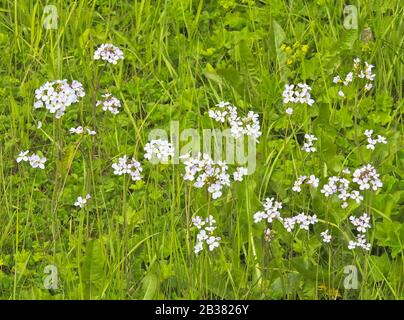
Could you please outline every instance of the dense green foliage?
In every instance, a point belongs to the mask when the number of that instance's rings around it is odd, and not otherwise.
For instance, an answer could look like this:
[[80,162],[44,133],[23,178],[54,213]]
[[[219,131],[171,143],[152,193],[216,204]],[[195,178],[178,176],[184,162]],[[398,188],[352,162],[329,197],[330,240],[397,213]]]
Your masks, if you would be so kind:
[[[57,30],[43,28],[44,2],[1,0],[0,14],[0,299],[337,299],[404,299],[403,129],[402,124],[403,88],[404,9],[399,0],[354,1],[358,11],[359,29],[346,30],[343,25],[344,1],[216,0],[53,1],[59,14]],[[205,189],[196,189],[183,180],[183,165],[152,165],[142,160],[150,129],[169,128],[170,120],[178,120],[181,128],[213,128],[219,126],[207,116],[207,110],[221,100],[230,101],[241,110],[259,112],[262,133],[257,148],[257,170],[242,182],[232,184],[218,200],[211,200]],[[371,162],[380,174],[384,187],[376,192],[365,191],[363,202],[342,209],[337,199],[324,197],[319,188],[304,188],[300,194],[292,192],[291,187],[298,176],[313,174],[320,178],[320,186],[347,167],[353,170]],[[34,110],[35,90],[45,83],[57,79],[76,79],[83,84],[86,96],[58,120],[43,109]],[[278,221],[273,223],[273,239],[265,241],[263,224],[254,224],[253,217],[266,197],[274,197],[284,203],[282,214],[288,216],[304,211],[318,216],[319,222],[308,232],[288,233]],[[339,97],[333,76],[350,72],[355,57],[373,64],[376,76],[373,89],[365,93],[355,84],[345,91],[345,98]],[[189,220],[194,214],[215,217],[222,241],[218,249],[195,255],[193,249],[196,233]],[[282,98],[285,83],[310,83],[314,106],[296,107],[292,116],[285,114]],[[347,246],[354,233],[347,217],[364,213],[371,215],[371,228],[368,233],[372,250],[349,250]],[[112,174],[111,164],[125,153],[142,161],[144,180],[136,183]],[[126,58],[116,65],[101,66],[93,58],[95,48],[102,43],[112,43],[122,49]],[[114,117],[94,108],[95,100],[108,90],[123,102],[122,111]],[[15,163],[19,152],[30,149],[47,157],[45,171]],[[53,291],[43,288],[44,267],[52,264],[58,267],[59,287]],[[358,267],[359,289],[344,290],[345,265]],[[374,151],[366,149],[365,129],[371,129],[387,138],[388,144],[378,144]],[[317,152],[308,154],[301,151],[303,136],[309,131],[318,137]],[[96,137],[69,135],[69,128],[88,124],[96,128]],[[91,200],[83,210],[72,206],[77,197],[92,194]],[[321,243],[320,231],[329,228],[334,238],[330,244]],[[363,29],[373,32],[373,39],[364,39]]]

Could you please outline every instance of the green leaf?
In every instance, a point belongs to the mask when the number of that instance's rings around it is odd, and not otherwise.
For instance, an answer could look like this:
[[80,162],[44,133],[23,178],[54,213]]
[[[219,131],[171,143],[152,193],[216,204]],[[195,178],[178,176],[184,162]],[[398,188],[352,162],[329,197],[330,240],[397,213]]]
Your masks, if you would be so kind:
[[154,298],[157,292],[158,286],[158,280],[157,276],[153,273],[149,273],[144,277],[143,282],[142,288],[143,294],[143,300],[150,300]]
[[91,298],[94,294],[94,290],[101,287],[101,280],[105,274],[104,273],[104,259],[102,249],[102,244],[99,239],[88,241],[86,247],[86,251],[83,263],[81,267],[82,278],[84,283],[86,297]]

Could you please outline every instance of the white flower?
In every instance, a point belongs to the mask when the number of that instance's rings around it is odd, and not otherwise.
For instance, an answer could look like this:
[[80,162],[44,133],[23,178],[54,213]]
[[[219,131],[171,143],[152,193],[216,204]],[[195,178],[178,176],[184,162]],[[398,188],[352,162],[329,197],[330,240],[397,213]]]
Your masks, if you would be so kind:
[[264,204],[263,203],[264,211],[259,211],[254,214],[253,218],[255,223],[261,222],[263,220],[267,220],[268,223],[272,223],[274,219],[281,220],[282,220],[281,215],[279,210],[282,209],[283,204],[281,203],[283,202],[276,201],[273,197],[271,198],[266,198]]
[[[359,58],[354,58],[353,70],[346,75],[344,80],[342,81],[340,77],[336,75],[333,79],[334,84],[342,84],[345,86],[347,86],[354,81],[354,77],[357,77],[359,79],[366,79],[368,82],[365,83],[364,90],[369,91],[374,85],[370,82],[374,82],[375,74],[371,73],[374,66],[365,61],[363,66]],[[344,93],[342,91],[338,91],[340,96],[344,96]]]
[[343,174],[350,174],[351,172],[348,168],[344,168],[342,171]]
[[231,104],[228,102],[222,101],[217,104],[216,105],[217,107],[222,108],[229,106]]
[[370,217],[367,213],[363,213],[363,215],[358,218],[357,218],[354,216],[350,216],[349,219],[354,226],[357,227],[357,231],[361,233],[364,233],[371,227],[369,223],[370,221]]
[[78,126],[77,128],[72,127],[69,131],[72,134],[82,134],[95,135],[96,133],[95,131],[88,128],[84,129],[82,126]]
[[367,63],[369,62],[365,62],[365,68],[363,72],[364,72],[365,76],[365,78],[371,81],[374,81],[375,75],[376,74],[372,74],[372,70],[374,66],[370,64]]
[[294,110],[292,109],[294,108],[288,107],[285,111],[288,115],[292,115]]
[[90,135],[96,135],[96,131],[92,130],[87,128],[86,131],[87,129],[87,134]]
[[357,243],[354,241],[350,240],[348,245],[348,249],[352,250],[356,248]]
[[320,234],[322,237],[322,241],[325,243],[330,243],[332,238],[333,237],[329,234],[329,230],[327,228],[326,230],[320,233]]
[[57,80],[52,82],[47,82],[42,86],[39,89],[35,90],[35,97],[34,108],[36,109],[44,107],[58,119],[63,116],[67,108],[78,101],[86,95],[83,89],[82,84],[75,80],[73,80],[71,84],[66,80]]
[[365,130],[365,131],[364,135],[367,137],[367,141],[368,143],[366,146],[367,149],[374,150],[377,143],[387,144],[387,141],[385,137],[380,135],[377,135],[377,139],[373,139],[372,137],[373,133],[373,130]]
[[86,205],[88,200],[92,198],[91,197],[90,194],[87,194],[84,198],[80,196],[79,196],[74,204],[74,206],[82,208]]
[[303,184],[307,177],[305,176],[300,176],[294,183],[293,187],[292,188],[293,191],[297,192],[301,192],[301,185]]
[[216,225],[216,221],[212,215],[210,215],[205,219],[205,223],[206,223],[209,225],[204,229],[209,232],[213,232],[216,228],[215,223]]
[[114,115],[118,114],[119,112],[119,108],[121,108],[121,102],[115,97],[111,94],[109,93],[107,93],[102,95],[103,100],[100,100],[96,102],[96,106],[102,106],[102,110],[104,111],[108,111]]
[[[220,237],[216,237],[212,234],[216,228],[215,224],[216,222],[213,216],[209,215],[206,219],[201,219],[203,217],[197,216],[192,219],[193,225],[197,227],[199,231],[197,235],[197,241],[194,247],[194,251],[197,256],[204,248],[204,242],[208,247],[210,252],[214,250],[214,249],[219,247],[219,242],[221,239]],[[206,227],[203,229],[204,225]]]
[[371,137],[373,134],[373,130],[369,129],[366,129],[364,133],[366,137],[371,138]]
[[319,184],[319,179],[314,176],[315,175],[310,175],[310,176],[307,182],[306,183],[310,185],[314,188],[317,188]]
[[129,174],[131,177],[133,181],[138,181],[142,179],[141,173],[143,170],[139,162],[133,158],[131,159],[127,159],[129,158],[125,155],[117,160],[119,161],[111,166],[114,170],[114,174],[117,175]]
[[233,174],[233,179],[236,181],[243,181],[243,177],[247,175],[248,175],[248,169],[244,167],[238,167],[234,173]]
[[345,97],[345,95],[343,91],[341,90],[339,90],[338,93],[339,96],[344,97]]
[[30,163],[31,167],[36,168],[44,169],[45,167],[44,165],[46,161],[46,159],[45,157],[41,157],[38,155],[34,153],[33,153],[29,156],[28,157],[29,150],[27,150],[20,152],[20,153],[16,160],[17,163],[20,163],[21,161],[28,162]]
[[360,203],[364,199],[362,195],[357,190],[353,190],[350,194],[350,198],[356,202],[356,203]]
[[351,83],[353,80],[353,73],[351,72],[349,72],[346,76],[344,81],[343,82],[344,86],[348,86],[350,82]]
[[372,248],[371,247],[370,243],[367,242],[364,234],[359,234],[357,237],[357,241],[354,241],[350,240],[348,245],[348,249],[352,250],[356,248],[356,247],[360,247],[368,251]]
[[228,102],[224,102],[222,101],[215,106],[219,109],[210,109],[208,112],[209,117],[213,119],[218,122],[223,123],[227,122],[230,126],[230,130],[232,135],[236,138],[246,135],[253,138],[257,142],[262,133],[260,130],[259,115],[250,110],[245,117],[241,117],[238,115],[237,108]]
[[123,52],[117,47],[111,44],[106,43],[108,44],[103,44],[98,47],[94,54],[94,60],[101,60],[99,59],[106,61],[115,65],[119,60],[123,60],[124,58]]
[[284,218],[283,221],[284,228],[289,232],[290,232],[294,230],[294,228],[296,221],[294,218],[294,217],[290,218]]
[[368,145],[367,143],[366,148],[370,150],[374,150],[375,148],[376,141],[370,138],[366,139],[368,140]]
[[[292,85],[286,84],[284,90],[282,94],[283,98],[283,103],[286,104],[290,103],[301,104],[306,104],[310,106],[314,104],[315,101],[311,98],[310,91],[311,91],[311,87],[306,84],[302,83],[299,83],[295,86],[293,83]],[[290,114],[292,113],[287,113]]]
[[363,213],[359,218],[352,216],[349,217],[350,222],[355,226],[358,233],[357,237],[357,241],[349,241],[348,248],[351,249],[355,249],[356,247],[360,247],[368,251],[371,249],[371,245],[366,240],[365,232],[371,227],[369,221],[370,223],[370,217],[367,213]]
[[293,89],[294,89],[294,85],[293,84],[291,85],[285,84],[285,88],[282,94],[283,98],[283,103],[286,104],[290,102],[295,103],[296,101],[296,100],[294,96],[295,92]]
[[296,192],[298,192],[302,191],[301,186],[304,183],[310,185],[314,188],[317,188],[320,181],[316,176],[312,174],[308,177],[304,176],[301,176],[298,178],[297,179],[293,185],[292,190]]
[[285,228],[288,232],[290,232],[295,229],[294,228],[296,224],[299,225],[300,229],[306,230],[308,231],[309,230],[309,226],[312,225],[316,224],[318,221],[317,216],[315,215],[310,216],[303,213],[301,213],[296,216],[283,219],[283,224]]
[[197,256],[199,253],[199,252],[203,250],[203,242],[197,242],[195,245],[194,250],[194,252]]
[[282,202],[277,201],[276,202],[274,198],[266,198],[264,205],[264,209],[267,215],[267,222],[270,223],[275,219],[281,220],[281,216],[279,210],[282,209],[283,204],[282,203]]
[[221,161],[215,162],[212,160],[208,154],[203,154],[199,153],[195,158],[189,156],[184,160],[185,168],[184,180],[189,181],[194,181],[194,186],[197,188],[201,188],[206,185],[209,193],[211,193],[213,199],[219,198],[222,194],[222,190],[224,186],[230,186],[230,177],[228,173],[227,174],[228,167],[226,163]]
[[200,230],[200,231],[197,236],[197,240],[200,242],[207,240],[209,237],[206,231],[207,230]]
[[376,170],[371,164],[368,164],[357,170],[353,173],[353,179],[352,181],[358,184],[360,190],[364,190],[371,189],[375,191],[376,191],[383,186],[383,184],[380,179],[379,175]]
[[70,128],[69,132],[72,134],[81,134],[85,131],[84,130],[82,126],[80,126],[76,128],[71,127],[73,128]]
[[40,156],[36,154],[32,154],[28,159],[30,163],[30,165],[34,168],[38,168],[43,169],[45,168],[44,165],[46,161],[46,158],[44,157],[40,157]]
[[359,234],[357,237],[357,241],[356,245],[364,249],[365,250],[370,251],[371,247],[370,243],[368,243],[364,234]]
[[380,135],[378,135],[377,138],[377,143],[387,144],[387,141],[385,137]]
[[219,122],[224,123],[225,123],[226,119],[226,117],[228,113],[227,111],[215,110],[210,109],[208,112],[209,117]]
[[[342,178],[335,176],[329,178],[327,183],[325,184],[320,192],[324,194],[327,197],[336,194],[342,202],[341,207],[345,209],[348,205],[347,199],[355,200],[358,204],[364,199],[357,190],[351,190],[350,185],[350,181],[344,178]],[[345,174],[349,174],[351,172],[347,169],[343,169]]]
[[333,80],[334,81],[332,82],[337,84],[341,82],[341,80],[340,76],[336,75],[338,76],[334,76]]
[[27,156],[29,152],[29,150],[25,150],[27,151],[22,151],[20,152],[18,158],[17,156],[16,162],[19,163],[22,161],[26,162],[27,160],[28,162],[29,157]]
[[364,89],[366,91],[370,91],[372,89],[373,85],[372,83],[366,83]]
[[192,218],[192,222],[196,228],[201,229],[205,224],[206,223],[205,220],[204,220],[199,216],[194,217],[196,218]]
[[38,129],[42,128],[42,124],[43,125],[41,121],[38,121],[37,124],[37,129]]
[[219,247],[219,242],[221,238],[219,237],[210,236],[206,241],[206,242],[209,246],[209,251],[215,250],[213,249]]
[[263,211],[259,211],[255,213],[253,217],[254,221],[254,223],[258,223],[267,218],[268,216],[268,214]]
[[313,145],[313,141],[317,141],[318,140],[314,135],[310,134],[305,134],[305,136],[304,136],[306,140],[303,145],[301,149],[302,150],[308,153],[315,152],[316,150],[316,149]]
[[153,163],[157,161],[157,162],[168,163],[170,157],[174,157],[174,147],[172,143],[170,143],[166,140],[156,139],[158,140],[152,140],[148,143],[145,145],[144,149],[145,153],[144,157]]

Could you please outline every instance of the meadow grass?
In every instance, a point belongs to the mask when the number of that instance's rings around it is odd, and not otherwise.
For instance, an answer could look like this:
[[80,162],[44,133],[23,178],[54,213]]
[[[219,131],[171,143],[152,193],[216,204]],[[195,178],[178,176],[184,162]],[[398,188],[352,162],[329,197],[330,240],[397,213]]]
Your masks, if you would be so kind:
[[[53,1],[58,13],[57,29],[44,29],[44,3],[40,1],[1,1],[0,10],[0,232],[0,299],[404,299],[403,157],[402,136],[404,9],[399,1],[354,1],[358,11],[359,29],[346,30],[343,25],[344,0],[294,1],[205,0]],[[207,110],[221,100],[230,101],[245,113],[249,110],[259,113],[262,134],[257,145],[257,170],[242,182],[232,183],[218,200],[213,200],[205,189],[197,189],[183,179],[183,165],[152,165],[142,160],[150,129],[169,129],[170,121],[179,121],[181,128],[221,128],[207,116]],[[341,210],[339,203],[323,196],[319,191],[306,188],[299,194],[290,191],[295,179],[302,174],[319,176],[322,184],[345,168],[358,168],[371,162],[381,175],[384,186],[377,192],[366,192],[363,203]],[[43,109],[33,110],[35,90],[45,83],[58,79],[76,79],[83,84],[86,96],[58,120]],[[289,216],[303,211],[317,214],[320,222],[309,232],[300,230],[290,235],[277,220],[272,226],[274,233],[272,241],[265,241],[263,225],[254,223],[253,217],[266,197],[275,197],[284,203],[282,214]],[[350,88],[345,99],[339,97],[333,81],[334,75],[348,73],[356,56],[375,65],[375,86],[367,95]],[[217,250],[194,255],[196,230],[192,227],[191,217],[215,216],[221,241]],[[315,103],[312,107],[296,107],[293,116],[286,116],[282,100],[284,83],[310,82]],[[347,219],[352,214],[359,216],[365,211],[371,215],[370,252],[347,249],[347,243],[354,235]],[[110,166],[125,153],[143,162],[143,180],[135,183],[126,176],[115,176]],[[112,43],[123,50],[126,59],[116,65],[100,66],[93,58],[94,49],[103,43]],[[108,90],[122,102],[121,113],[114,117],[95,108],[96,100]],[[20,151],[30,149],[47,157],[46,170],[34,169],[15,161]],[[388,143],[370,151],[365,148],[363,131],[370,128],[387,137]],[[347,264],[358,268],[359,288],[351,291],[344,287],[344,268]],[[313,131],[319,139],[317,153],[307,154],[301,151],[302,135]],[[44,289],[44,267],[55,264],[58,271],[58,286],[54,289]],[[96,137],[69,135],[68,129],[79,125],[89,125],[97,131]],[[308,52],[292,57],[280,47],[292,45],[308,45]],[[76,198],[89,193],[93,197],[82,210],[73,206]],[[326,246],[318,235],[327,228],[332,231],[334,241]],[[361,32],[369,26],[374,40],[360,40]]]

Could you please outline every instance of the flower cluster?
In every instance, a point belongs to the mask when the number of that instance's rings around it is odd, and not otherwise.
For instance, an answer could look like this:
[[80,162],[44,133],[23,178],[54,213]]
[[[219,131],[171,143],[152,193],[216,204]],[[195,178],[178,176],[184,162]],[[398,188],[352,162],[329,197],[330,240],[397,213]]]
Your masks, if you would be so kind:
[[36,109],[44,107],[49,110],[50,113],[54,114],[57,119],[64,115],[66,108],[75,103],[79,101],[85,94],[81,83],[75,80],[73,80],[71,84],[66,80],[57,80],[52,82],[47,82],[42,86],[39,89],[35,90],[35,97],[34,108]]
[[117,160],[119,161],[111,166],[114,170],[114,174],[119,175],[125,174],[129,174],[134,182],[142,179],[141,173],[143,170],[140,163],[134,159],[135,158],[130,159],[125,155]]
[[332,239],[332,237],[329,233],[329,231],[327,228],[326,230],[320,233],[321,237],[322,237],[322,241],[325,243],[330,243]]
[[374,150],[377,143],[387,144],[387,141],[385,137],[380,135],[377,135],[377,139],[373,139],[372,137],[373,133],[373,130],[365,130],[365,133],[364,133],[367,138],[367,141],[368,143],[366,147],[367,149]]
[[268,223],[272,223],[272,221],[276,219],[281,220],[282,220],[281,215],[279,211],[282,207],[282,202],[275,201],[274,198],[266,198],[264,205],[264,211],[259,211],[254,214],[254,223],[258,223],[262,221],[263,220],[267,220]]
[[78,126],[77,128],[72,127],[69,131],[72,134],[81,134],[96,135],[96,131],[92,130],[88,128],[83,128],[82,126]]
[[310,216],[303,213],[301,213],[297,215],[297,216],[285,218],[283,220],[283,224],[285,228],[288,232],[292,232],[294,229],[296,224],[299,225],[300,229],[307,230],[309,230],[309,226],[312,225],[316,224],[318,221],[317,216],[315,215]]
[[376,170],[371,164],[368,164],[354,171],[353,175],[353,179],[352,181],[358,184],[360,190],[364,190],[371,189],[374,191],[376,191],[383,186],[383,184],[381,180],[379,175]]
[[[366,79],[366,82],[364,88],[365,91],[369,91],[373,86],[372,82],[374,81],[375,75],[371,72],[374,66],[366,62],[362,65],[362,64],[359,58],[355,58],[354,61],[353,70],[346,75],[344,79],[339,76],[338,75],[334,77],[333,81],[335,84],[339,84],[344,86],[348,86],[349,84],[353,82],[355,76],[360,79]],[[344,92],[341,89],[338,94],[343,97],[345,96]]]
[[244,167],[238,167],[234,173],[233,172],[233,177],[234,181],[243,181],[243,177],[247,175],[248,175],[248,169]]
[[29,150],[27,150],[19,153],[19,155],[16,159],[16,162],[19,163],[22,161],[30,163],[31,167],[36,168],[44,169],[45,167],[44,165],[46,161],[46,158],[44,157],[40,157],[38,154],[34,153],[30,154],[32,155],[27,155],[29,154]]
[[350,222],[356,227],[358,232],[363,233],[364,233],[368,230],[367,229],[371,227],[369,221],[370,223],[370,217],[367,213],[363,213],[363,215],[358,218],[359,217],[351,216],[349,218]]
[[356,247],[360,247],[368,251],[372,248],[371,247],[370,243],[367,242],[366,237],[364,234],[358,234],[356,240],[357,241],[350,240],[347,248],[352,250],[356,248]]
[[353,200],[357,203],[359,203],[363,200],[363,196],[356,190],[350,190],[350,182],[348,179],[335,176],[329,178],[327,183],[323,187],[320,192],[324,194],[327,197],[336,194],[342,202],[341,207],[345,209],[348,205],[348,201],[349,199]]
[[144,157],[149,160],[154,162],[157,158],[157,162],[167,163],[169,161],[169,157],[174,157],[174,147],[172,143],[170,143],[166,140],[156,139],[158,140],[152,140],[148,143],[145,145],[144,149],[145,153]]
[[[292,85],[286,84],[284,90],[282,94],[283,98],[283,103],[286,104],[291,104],[289,103],[298,104],[306,104],[310,106],[312,106],[313,105],[315,101],[311,98],[310,91],[311,91],[311,87],[306,84],[302,83],[298,83],[297,85],[291,84]],[[293,112],[293,108],[289,107],[285,110],[288,114],[292,114]]]
[[236,107],[227,102],[223,101],[215,105],[217,108],[210,109],[208,112],[209,117],[219,122],[224,123],[227,121],[231,129],[231,133],[236,139],[244,135],[251,137],[256,141],[261,135],[259,120],[259,115],[250,110],[245,117],[240,117]]
[[285,43],[280,46],[280,50],[284,52],[286,56],[287,57],[286,62],[287,65],[291,65],[299,61],[305,57],[310,47],[306,44],[302,44],[298,41],[291,45],[285,44]]
[[[345,79],[343,80],[339,77],[341,76],[336,76],[333,78],[333,82],[337,84],[343,84],[344,86],[348,86],[353,80],[353,74],[354,73],[350,72],[345,76]],[[339,96],[344,97],[345,97],[345,93],[341,90],[338,91]]]
[[308,153],[315,152],[316,150],[316,149],[313,145],[313,141],[317,141],[318,140],[314,135],[310,134],[305,134],[305,136],[304,136],[306,141],[304,143],[301,149],[302,150]]
[[82,208],[86,205],[88,200],[92,198],[91,197],[90,194],[87,194],[84,198],[80,196],[77,198],[75,204],[74,202],[74,206]]
[[194,248],[194,251],[196,255],[205,248],[203,245],[205,242],[209,249],[209,251],[213,251],[215,248],[219,247],[219,241],[222,239],[219,237],[215,237],[213,233],[216,228],[215,224],[216,222],[213,216],[209,215],[206,219],[202,219],[199,215],[192,219],[192,223],[199,231],[197,238],[197,242]]
[[97,49],[94,54],[94,60],[101,60],[99,59],[106,61],[115,65],[119,60],[123,60],[124,58],[123,52],[117,47],[111,44],[101,44]]
[[119,113],[119,108],[121,108],[121,104],[120,100],[119,100],[111,94],[109,93],[107,93],[102,95],[103,100],[99,100],[95,103],[97,107],[101,105],[103,111],[108,111],[115,115]]
[[310,185],[314,188],[317,188],[319,184],[319,179],[314,176],[315,175],[310,175],[309,177],[302,175],[303,176],[299,176],[297,180],[294,183],[292,190],[296,192],[301,192],[301,185],[304,183]]
[[185,167],[185,171],[184,180],[189,181],[194,181],[194,186],[197,188],[201,188],[205,185],[209,186],[208,187],[208,192],[211,193],[213,199],[219,198],[222,194],[223,186],[230,186],[230,177],[227,171],[228,167],[226,163],[221,161],[215,162],[211,159],[209,155],[204,153],[205,154],[198,153],[196,157],[192,158],[189,153],[181,157],[186,160],[184,161]]
[[350,222],[355,226],[358,233],[357,236],[357,240],[355,241],[349,241],[348,248],[350,249],[354,249],[357,247],[361,247],[366,250],[369,251],[371,247],[370,243],[367,242],[365,234],[367,230],[371,227],[369,221],[370,223],[370,217],[367,213],[363,213],[363,215],[358,218],[353,216],[349,217]]

